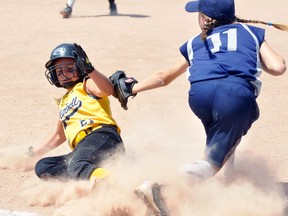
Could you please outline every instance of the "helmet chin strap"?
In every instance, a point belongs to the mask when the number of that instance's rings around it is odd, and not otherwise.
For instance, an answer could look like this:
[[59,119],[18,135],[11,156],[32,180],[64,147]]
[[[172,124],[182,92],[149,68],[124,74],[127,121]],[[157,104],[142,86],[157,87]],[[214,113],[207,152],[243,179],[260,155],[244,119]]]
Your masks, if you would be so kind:
[[67,82],[63,84],[61,84],[63,88],[64,87],[66,89],[72,88],[75,84],[75,82]]
[[77,84],[82,81],[80,78],[78,80],[74,81],[67,82],[63,84],[61,84],[65,89],[69,89],[72,88]]

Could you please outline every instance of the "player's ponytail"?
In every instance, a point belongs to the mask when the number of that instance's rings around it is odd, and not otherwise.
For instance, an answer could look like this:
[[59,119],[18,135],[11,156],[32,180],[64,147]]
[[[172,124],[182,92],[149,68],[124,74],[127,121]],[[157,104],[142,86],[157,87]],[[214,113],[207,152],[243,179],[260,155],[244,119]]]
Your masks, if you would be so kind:
[[[229,23],[224,23],[220,21],[207,17],[206,16],[205,23],[201,34],[201,38],[204,42],[206,40],[207,36],[212,29],[219,26],[227,24],[231,24]],[[277,29],[288,32],[288,26],[283,24],[278,24],[270,22],[266,22],[258,20],[251,20],[243,19],[236,17],[235,20],[231,21],[231,23],[236,22],[244,23],[261,24],[272,26]]]
[[276,28],[283,31],[288,31],[288,26],[286,25],[273,23],[271,22],[266,22],[258,20],[249,20],[243,19],[236,17],[236,22],[246,23],[261,24],[262,24],[275,27]]

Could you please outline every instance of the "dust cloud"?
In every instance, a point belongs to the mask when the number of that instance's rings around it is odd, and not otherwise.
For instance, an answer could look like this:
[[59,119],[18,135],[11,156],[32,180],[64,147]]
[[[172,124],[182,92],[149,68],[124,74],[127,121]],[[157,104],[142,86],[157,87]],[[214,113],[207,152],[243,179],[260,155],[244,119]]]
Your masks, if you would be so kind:
[[[287,205],[287,199],[284,195],[283,190],[276,182],[277,171],[271,167],[265,159],[245,150],[237,150],[234,169],[224,167],[222,171],[212,178],[200,183],[190,182],[179,173],[178,168],[183,163],[197,158],[192,152],[201,152],[204,147],[187,146],[183,148],[175,148],[175,139],[170,137],[163,140],[163,134],[157,133],[138,140],[137,147],[132,143],[139,131],[135,131],[135,134],[131,133],[131,138],[126,139],[127,143],[127,152],[125,157],[118,157],[102,165],[111,171],[111,175],[106,179],[95,183],[88,181],[68,181],[64,182],[55,180],[41,181],[34,175],[27,178],[19,192],[19,196],[30,206],[49,207],[53,208],[53,216],[76,216],[80,215],[91,216],[144,216],[147,210],[145,204],[134,194],[134,190],[145,180],[155,181],[162,185],[162,192],[172,216],[189,216],[193,215],[202,216],[212,215],[217,216],[270,216],[274,215],[285,216],[285,209]],[[37,159],[32,159],[22,153],[18,153],[13,147],[2,150],[0,157],[0,169],[18,169],[25,172],[32,171]],[[154,124],[149,126],[151,131],[162,129],[165,134],[170,133],[169,128],[159,124]],[[177,144],[186,142],[185,138],[177,139]],[[159,137],[162,137],[161,143]]]

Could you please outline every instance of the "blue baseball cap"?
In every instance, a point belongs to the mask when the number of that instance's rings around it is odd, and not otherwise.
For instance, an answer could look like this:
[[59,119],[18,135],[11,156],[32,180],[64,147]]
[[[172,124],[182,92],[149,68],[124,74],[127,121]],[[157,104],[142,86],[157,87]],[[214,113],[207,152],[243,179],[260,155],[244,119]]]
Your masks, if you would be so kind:
[[235,18],[235,7],[234,0],[194,0],[190,1],[186,4],[185,9],[186,11],[191,13],[194,12],[200,12],[206,15],[211,18],[216,20],[229,22],[234,20]]

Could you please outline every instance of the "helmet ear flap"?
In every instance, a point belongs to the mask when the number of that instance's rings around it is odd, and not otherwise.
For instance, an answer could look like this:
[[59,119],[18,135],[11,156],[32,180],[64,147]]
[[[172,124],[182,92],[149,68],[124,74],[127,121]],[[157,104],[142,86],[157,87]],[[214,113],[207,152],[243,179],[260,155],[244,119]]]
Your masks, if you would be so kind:
[[86,75],[82,69],[81,71],[81,68],[76,64],[78,75],[80,77],[85,76]]
[[80,81],[83,81],[84,79],[87,75],[82,69],[81,71],[81,68],[76,64],[78,76]]

